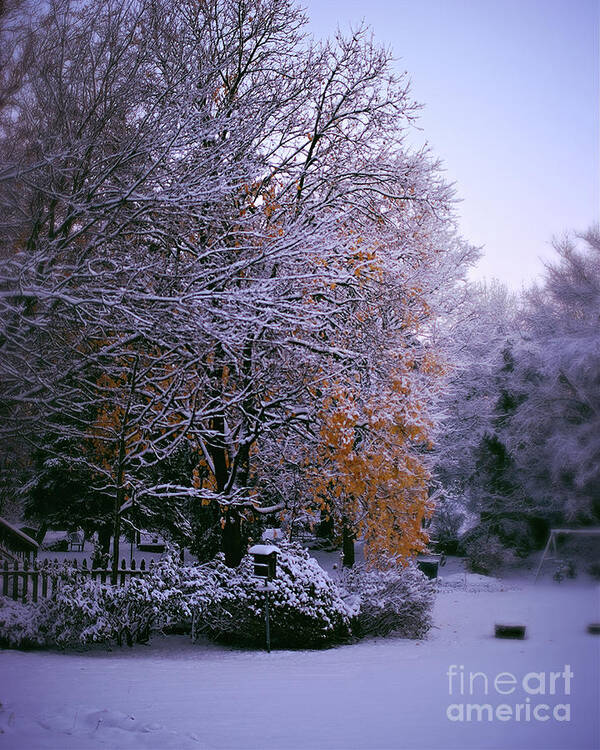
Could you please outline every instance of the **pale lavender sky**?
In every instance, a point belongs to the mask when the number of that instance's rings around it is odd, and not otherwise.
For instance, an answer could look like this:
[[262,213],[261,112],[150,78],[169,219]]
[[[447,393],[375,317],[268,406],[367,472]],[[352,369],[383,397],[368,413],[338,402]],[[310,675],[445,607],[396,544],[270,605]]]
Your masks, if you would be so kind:
[[551,257],[550,239],[569,229],[583,230],[600,219],[600,155],[599,36],[600,0],[342,0],[301,0],[311,20],[310,31],[319,38],[364,21],[373,28],[376,40],[393,48],[398,69],[410,72],[413,97],[425,105],[420,120],[424,138],[443,161],[449,180],[457,184],[461,232],[472,243],[484,246],[484,255],[472,277],[497,278],[515,289],[532,282],[543,270],[542,259]]

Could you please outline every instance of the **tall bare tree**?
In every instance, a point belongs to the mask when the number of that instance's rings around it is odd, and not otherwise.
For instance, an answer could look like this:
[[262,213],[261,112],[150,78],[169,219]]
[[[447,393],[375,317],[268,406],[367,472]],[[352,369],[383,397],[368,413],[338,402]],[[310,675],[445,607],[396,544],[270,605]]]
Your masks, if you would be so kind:
[[[290,0],[237,1],[105,0],[99,4],[54,0],[44,13],[30,13],[27,47],[1,133],[3,265],[0,277],[2,316],[2,393],[5,430],[46,444],[50,457],[90,471],[95,493],[110,499],[116,549],[121,521],[133,506],[173,510],[175,501],[190,499],[211,507],[222,526],[227,560],[234,565],[242,555],[241,515],[272,512],[282,505],[256,493],[266,466],[259,453],[318,433],[318,416],[331,383],[384,382],[386,368],[402,354],[394,346],[433,335],[433,314],[445,285],[451,290],[470,257],[453,236],[452,193],[429,154],[406,149],[403,134],[417,113],[405,78],[394,75],[390,53],[376,46],[364,28],[320,46],[303,36],[306,18]],[[162,480],[149,470],[184,446],[199,456],[189,481]]]

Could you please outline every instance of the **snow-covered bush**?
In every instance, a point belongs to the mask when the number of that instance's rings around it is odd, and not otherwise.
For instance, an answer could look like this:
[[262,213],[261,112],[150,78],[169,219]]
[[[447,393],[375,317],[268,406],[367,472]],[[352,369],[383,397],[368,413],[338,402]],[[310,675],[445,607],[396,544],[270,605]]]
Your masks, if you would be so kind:
[[[349,637],[351,610],[344,602],[338,590],[328,575],[306,551],[296,545],[282,543],[277,557],[277,577],[271,582],[270,603],[270,619],[271,641],[274,646],[294,648],[305,647],[317,647],[341,641]],[[181,614],[193,613],[196,633],[202,632],[218,640],[249,645],[263,645],[265,640],[264,608],[265,596],[258,588],[263,585],[253,575],[253,564],[250,556],[245,557],[238,568],[233,569],[224,565],[223,556],[219,556],[203,566],[185,569],[182,582],[182,591],[187,602]]]
[[[56,570],[58,581],[51,597],[34,604],[19,604],[4,599],[0,607],[0,639],[2,644],[15,647],[33,645],[70,647],[99,642],[131,643],[148,639],[151,627],[194,617],[197,632],[204,632],[214,638],[247,645],[264,644],[264,594],[258,590],[259,582],[253,575],[253,563],[247,555],[237,569],[228,568],[220,555],[212,561],[199,566],[181,567],[171,557],[153,566],[146,576],[133,579],[123,586],[112,586],[93,581],[83,572],[64,566]],[[341,641],[350,636],[350,611],[332,581],[307,552],[293,545],[284,545],[278,556],[278,571],[270,597],[271,640],[274,646],[291,647],[314,647]]]
[[360,637],[376,635],[383,636],[393,633],[404,638],[420,638],[425,637],[432,623],[431,612],[434,596],[435,584],[416,568],[415,564],[411,563],[405,566],[400,565],[384,570],[369,569],[364,566],[356,566],[345,573],[344,586],[353,600],[355,611],[352,627],[354,634]]
[[513,550],[516,556],[521,557],[526,557],[536,546],[535,538],[530,524],[526,518],[514,519],[516,518],[505,518],[499,520],[496,525],[496,534],[502,545],[510,550]]
[[[221,554],[211,562],[183,568],[171,557],[153,566],[146,576],[132,579],[124,586],[112,586],[93,581],[83,572],[64,566],[56,570],[58,581],[51,597],[34,604],[18,604],[8,600],[0,600],[0,644],[13,647],[38,645],[45,646],[74,647],[92,643],[132,643],[147,640],[152,627],[193,619],[196,634],[203,633],[215,639],[243,645],[263,645],[265,636],[263,582],[254,577],[252,557],[246,556],[238,568],[227,567]],[[270,613],[271,641],[274,646],[293,648],[319,647],[347,640],[351,635],[386,634],[393,631],[404,637],[423,637],[430,626],[430,611],[433,595],[433,585],[413,566],[380,572],[358,568],[348,573],[345,581],[347,592],[340,591],[328,575],[308,553],[297,545],[282,542],[278,553],[277,576],[270,584]]]
[[23,604],[4,597],[0,597],[0,647],[15,648],[28,648],[43,645],[43,639],[40,638],[35,608],[29,605]]
[[106,598],[110,596],[109,586],[98,584],[88,579],[79,581],[61,581],[52,597],[41,601],[37,606],[36,616],[40,638],[48,645],[55,645],[63,647],[80,645],[95,641],[110,641],[112,634],[108,628],[104,615]]
[[65,565],[55,568],[56,582],[52,596],[35,603],[21,604],[4,599],[0,599],[0,642],[11,647],[38,645],[70,647],[99,642],[134,643],[148,640],[152,625],[161,625],[178,616],[183,608],[181,598],[181,570],[172,558],[167,558],[151,568],[149,573],[143,577],[131,579],[123,586],[112,586],[92,581],[87,574]]
[[447,494],[438,501],[432,518],[429,530],[429,536],[437,541],[439,551],[449,554],[453,554],[457,551],[459,534],[466,518],[466,513],[463,505],[457,497]]
[[155,624],[162,625],[181,611],[181,570],[172,557],[167,557],[151,568],[149,573],[142,577],[130,579],[124,586],[112,586],[91,581],[88,577],[76,572],[67,572],[54,595],[40,604],[39,625],[47,643],[63,646],[70,646],[95,642],[108,642],[115,641],[120,644],[125,640],[130,646],[134,641],[141,642],[148,640],[151,627]]
[[488,533],[482,528],[478,527],[469,532],[461,541],[470,568],[473,572],[488,575],[498,570],[504,566],[513,563],[515,559],[514,552],[506,547],[497,536]]

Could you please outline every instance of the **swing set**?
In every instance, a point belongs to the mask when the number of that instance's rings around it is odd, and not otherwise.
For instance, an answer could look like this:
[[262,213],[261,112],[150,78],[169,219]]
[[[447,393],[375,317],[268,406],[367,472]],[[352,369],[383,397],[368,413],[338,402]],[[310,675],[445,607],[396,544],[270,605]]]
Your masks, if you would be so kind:
[[600,527],[588,527],[590,528],[568,529],[551,529],[549,537],[535,575],[534,582],[537,580],[543,565],[546,560],[561,563],[565,563],[559,556],[557,545],[557,537],[565,535],[588,536],[600,536]]

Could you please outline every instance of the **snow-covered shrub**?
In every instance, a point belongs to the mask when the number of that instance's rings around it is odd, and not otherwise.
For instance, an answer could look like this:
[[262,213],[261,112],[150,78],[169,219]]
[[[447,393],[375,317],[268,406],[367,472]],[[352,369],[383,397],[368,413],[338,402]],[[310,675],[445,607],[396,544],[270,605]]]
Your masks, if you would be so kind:
[[43,645],[43,639],[40,638],[37,620],[37,609],[33,606],[20,603],[4,597],[0,597],[0,647],[17,648],[28,648]]
[[429,529],[429,536],[437,541],[439,551],[449,554],[455,554],[458,546],[458,540],[460,531],[466,518],[466,513],[464,508],[459,499],[450,495],[445,495],[438,501],[431,521],[431,525]]
[[92,581],[89,576],[66,565],[56,567],[53,572],[57,580],[52,596],[35,603],[22,604],[0,598],[0,644],[15,647],[39,645],[67,647],[79,646],[95,642],[126,642],[131,644],[148,640],[152,625],[162,625],[178,617],[183,609],[181,581],[182,570],[172,558],[167,558],[151,568],[149,573],[143,577],[130,579],[124,586],[112,586]]
[[384,570],[370,569],[358,564],[344,574],[344,586],[352,598],[355,609],[352,626],[353,633],[359,637],[370,636],[384,636],[391,633],[406,638],[424,638],[432,624],[431,609],[434,602],[435,584],[419,571],[412,562],[405,566],[399,565]]
[[468,533],[463,539],[462,543],[470,568],[473,572],[488,575],[509,564],[513,563],[515,559],[514,552],[505,547],[497,536],[486,533],[483,529],[477,528]]
[[[271,582],[270,603],[270,620],[271,642],[274,646],[291,648],[306,647],[317,647],[341,641],[349,637],[351,612],[333,582],[322,568],[300,546],[282,543],[277,558],[277,577]],[[187,602],[181,614],[193,613],[196,633],[203,632],[213,638],[233,643],[263,646],[265,639],[264,606],[266,596],[258,589],[263,584],[253,576],[253,564],[250,556],[245,557],[238,568],[233,569],[224,565],[223,556],[219,556],[209,563],[185,570],[181,588]]]
[[108,642],[117,636],[107,620],[106,610],[112,594],[111,587],[83,578],[78,581],[68,580],[62,581],[50,598],[41,600],[37,606],[37,623],[41,640],[48,645],[56,645],[62,647],[76,646],[98,641]]
[[155,624],[163,624],[182,610],[180,581],[181,569],[171,556],[151,567],[150,572],[142,577],[130,579],[124,586],[113,586],[92,581],[82,573],[66,572],[61,584],[51,598],[41,602],[39,617],[40,628],[44,633],[46,642],[62,646],[70,646],[95,642],[108,642],[115,641],[120,644],[125,640],[130,646],[135,641],[140,642],[148,640],[151,627]]
[[535,538],[529,522],[525,519],[504,518],[498,521],[496,525],[496,534],[502,545],[507,548],[514,551],[516,556],[521,557],[526,557],[536,546]]

